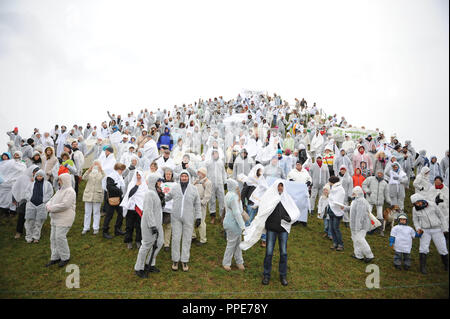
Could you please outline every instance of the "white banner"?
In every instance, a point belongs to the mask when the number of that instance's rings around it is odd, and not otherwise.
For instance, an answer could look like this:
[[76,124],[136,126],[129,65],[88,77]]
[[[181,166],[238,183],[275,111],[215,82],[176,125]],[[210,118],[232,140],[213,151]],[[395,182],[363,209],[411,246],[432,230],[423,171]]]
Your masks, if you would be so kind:
[[378,137],[378,132],[373,130],[367,130],[359,128],[347,128],[333,127],[328,130],[328,131],[332,136],[333,139],[338,142],[343,142],[345,139],[345,134],[349,135],[350,136],[352,140],[356,140],[359,138],[366,138],[370,133],[374,139],[377,135]]

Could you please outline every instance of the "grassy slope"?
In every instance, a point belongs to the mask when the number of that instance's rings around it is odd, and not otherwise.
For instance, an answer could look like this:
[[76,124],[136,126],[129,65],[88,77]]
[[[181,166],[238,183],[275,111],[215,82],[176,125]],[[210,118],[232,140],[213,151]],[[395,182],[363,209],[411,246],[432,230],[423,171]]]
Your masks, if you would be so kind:
[[[229,273],[222,269],[221,263],[226,243],[221,234],[219,225],[210,225],[207,217],[207,230],[208,244],[202,247],[192,246],[191,253],[190,271],[186,273],[170,271],[170,253],[161,251],[157,259],[157,265],[162,271],[158,274],[150,274],[149,278],[143,280],[135,276],[133,268],[137,255],[137,249],[129,250],[125,247],[122,236],[109,240],[91,234],[81,235],[84,213],[84,206],[80,199],[84,186],[84,181],[80,188],[76,220],[68,236],[72,262],[80,267],[80,289],[67,289],[65,285],[67,273],[55,265],[50,268],[43,267],[50,258],[50,227],[48,218],[43,228],[40,244],[27,244],[23,238],[14,240],[16,218],[1,218],[0,223],[0,298],[448,298],[448,273],[444,272],[440,257],[432,243],[428,261],[428,275],[424,276],[418,272],[418,239],[414,240],[412,255],[412,270],[408,272],[395,270],[392,265],[393,251],[388,245],[388,229],[386,237],[366,236],[376,258],[373,263],[379,266],[381,277],[381,289],[367,289],[365,283],[367,274],[365,264],[350,257],[353,249],[349,229],[342,226],[345,248],[345,252],[334,252],[329,249],[331,242],[322,238],[323,223],[314,216],[309,219],[308,227],[296,226],[292,228],[288,244],[288,274],[289,286],[283,288],[278,279],[278,246],[275,250],[271,283],[267,286],[260,285],[265,250],[257,245],[243,253],[246,267],[244,274],[235,268]],[[406,204],[407,213],[411,216],[411,206],[408,193]]]

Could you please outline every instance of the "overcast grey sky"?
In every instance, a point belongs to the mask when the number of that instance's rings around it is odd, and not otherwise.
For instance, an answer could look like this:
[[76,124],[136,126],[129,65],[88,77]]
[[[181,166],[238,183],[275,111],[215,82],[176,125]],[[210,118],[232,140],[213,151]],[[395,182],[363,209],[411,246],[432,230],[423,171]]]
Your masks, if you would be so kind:
[[435,154],[440,160],[449,144],[449,2],[444,0],[266,1],[78,1],[63,0],[15,1],[0,0],[0,151],[5,151],[6,131],[18,126],[22,136],[29,136],[35,126],[46,132],[56,124],[71,126],[76,123],[85,126],[88,121],[97,125],[106,118],[106,109],[125,115],[130,111],[138,112],[142,108],[170,107],[175,104],[190,103],[200,97],[207,98],[222,95],[226,98],[232,98],[243,89],[267,90],[270,94],[275,92],[292,102],[296,96],[315,103],[329,113],[343,115],[354,125],[383,129],[387,135],[396,132],[401,142],[410,138],[416,150],[427,149],[428,155]]

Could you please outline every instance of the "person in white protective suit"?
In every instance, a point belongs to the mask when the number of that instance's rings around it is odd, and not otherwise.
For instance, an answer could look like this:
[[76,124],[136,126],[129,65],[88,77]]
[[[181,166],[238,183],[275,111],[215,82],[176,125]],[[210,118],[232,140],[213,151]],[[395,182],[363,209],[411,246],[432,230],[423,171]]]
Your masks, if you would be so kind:
[[287,180],[292,181],[300,182],[309,186],[312,184],[312,179],[307,170],[303,168],[302,164],[300,160],[297,160],[295,168],[290,171],[287,175]]
[[192,152],[196,154],[196,155],[200,155],[201,153],[201,144],[202,138],[201,140],[202,134],[200,130],[199,125],[195,125],[194,127],[194,131],[192,135],[193,139],[192,148]]
[[27,168],[25,172],[20,175],[14,183],[11,191],[13,204],[17,205],[16,206],[16,212],[18,216],[16,228],[16,232],[15,239],[19,239],[24,232],[25,215],[27,199],[26,198],[29,185],[33,183],[35,174],[41,169],[36,165],[32,165]]
[[189,154],[184,154],[182,158],[182,160],[180,164],[175,166],[172,170],[174,174],[174,179],[178,180],[180,175],[181,171],[186,170],[188,171],[190,175],[193,179],[197,177],[197,171],[196,173],[194,162],[191,161],[191,156],[190,158]]
[[420,152],[419,150],[419,154],[415,160],[413,166],[416,167],[418,172],[420,172],[423,166],[429,166],[429,163],[427,163],[428,159],[426,157],[426,152],[425,150],[421,150]]
[[224,203],[224,185],[226,181],[227,177],[223,162],[219,158],[219,152],[216,150],[212,150],[212,158],[206,162],[207,175],[212,184],[212,193],[211,198],[209,202],[209,209],[211,220],[211,224],[215,224],[216,214],[216,200],[217,198],[219,209],[219,214],[220,218],[223,217]]
[[[445,217],[448,225],[449,225],[449,188],[443,184],[443,180],[441,176],[436,176],[432,187],[428,192],[427,196],[430,201],[434,201],[438,207]],[[446,239],[448,243],[448,229],[444,234]]]
[[392,228],[390,235],[389,241],[389,245],[393,247],[394,251],[395,251],[394,256],[393,264],[396,269],[401,270],[402,263],[403,261],[403,269],[407,271],[411,266],[411,260],[410,255],[412,247],[412,243],[413,239],[420,236],[413,228],[407,225],[408,218],[406,214],[402,213],[398,216],[398,224]]
[[430,175],[430,168],[426,166],[425,166],[421,168],[420,172],[416,177],[413,183],[413,185],[415,189],[415,193],[422,193],[420,192],[426,193],[431,189],[432,185],[430,182],[429,173]]
[[40,239],[42,227],[47,217],[47,211],[45,206],[53,195],[53,187],[46,179],[45,173],[43,170],[39,170],[34,176],[33,183],[29,184],[28,185],[25,195],[26,202],[25,219],[25,227],[26,233],[25,240],[29,243],[33,242],[38,243]]
[[144,150],[139,148],[136,154],[138,158],[137,168],[139,168],[145,171],[149,170],[151,164],[145,156],[144,158]]
[[15,159],[2,160],[0,163],[0,175],[3,181],[0,185],[0,210],[4,215],[8,216],[17,209],[16,208],[12,201],[12,188],[14,184],[20,175],[25,172],[27,168],[25,164],[21,160],[21,151],[16,151],[13,155]]
[[103,147],[103,151],[101,154],[98,159],[99,159],[102,168],[106,175],[108,175],[114,171],[114,165],[116,164],[116,160],[114,155],[114,151],[112,147],[110,146],[105,146]]
[[137,155],[136,154],[135,152],[136,148],[135,145],[131,144],[127,144],[128,148],[127,150],[125,149],[124,149],[122,154],[120,157],[119,162],[120,162],[126,165],[126,167],[130,166],[132,157]]
[[156,142],[152,139],[150,139],[150,140],[146,142],[142,149],[143,149],[143,155],[148,161],[150,163],[157,159],[159,157],[158,150]]
[[46,205],[48,211],[51,219],[51,232],[50,236],[51,254],[50,262],[46,266],[48,267],[54,264],[58,264],[59,267],[63,267],[70,261],[70,251],[67,239],[67,235],[74,221],[76,212],[76,195],[75,191],[72,187],[71,178],[70,174],[64,173],[58,177],[59,190],[54,195]]
[[323,238],[327,238],[332,241],[332,236],[330,226],[329,228],[329,223],[330,219],[327,213],[326,214],[327,207],[329,204],[328,196],[329,196],[330,189],[330,185],[328,182],[324,187],[322,194],[319,199],[318,206],[318,211],[317,218],[319,219],[323,219],[324,225],[324,233],[322,236]]
[[263,195],[264,200],[259,202],[259,207],[258,214],[250,225],[244,232],[244,241],[240,243],[240,248],[245,251],[253,246],[260,238],[265,228],[267,241],[262,284],[267,285],[269,282],[271,273],[273,252],[276,240],[278,237],[280,249],[280,260],[279,264],[280,278],[281,283],[285,286],[288,284],[287,279],[287,241],[291,226],[300,216],[300,212],[293,199],[285,190],[285,182],[278,178]]
[[[212,192],[212,184],[207,177],[207,169],[204,167],[200,167],[196,174],[198,177],[193,183],[197,189],[200,197],[201,202],[202,214],[202,218],[200,226],[198,228],[194,229],[193,236],[192,234],[193,241],[196,241],[196,245],[201,246],[207,243],[206,230],[206,223],[205,221],[206,217],[207,205],[210,199]],[[197,241],[197,229],[199,234],[200,240]]]
[[440,165],[441,173],[444,175],[440,177],[446,178],[448,178],[447,171],[449,169],[450,163],[450,151],[448,150],[446,150],[445,155],[441,160]]
[[330,249],[338,251],[344,251],[344,246],[342,236],[340,229],[340,222],[344,215],[344,213],[350,208],[344,204],[345,198],[345,191],[339,178],[340,177],[332,176],[328,180],[331,186],[329,197],[329,205],[327,209],[327,214],[330,218],[329,225],[331,232],[332,236],[333,244]]
[[173,206],[171,214],[172,236],[172,248],[171,252],[173,264],[172,265],[172,271],[178,271],[179,263],[181,260],[183,272],[189,270],[188,262],[189,262],[192,237],[194,226],[196,227],[200,226],[202,213],[201,210],[201,201],[196,186],[189,182],[191,177],[187,171],[182,171],[180,175],[180,183],[178,183],[166,194],[165,199],[167,201],[173,200]]
[[329,170],[327,166],[323,164],[321,156],[317,156],[315,163],[312,164],[309,172],[311,176],[312,180],[311,197],[311,210],[314,211],[316,206],[315,204],[317,195],[321,196],[322,191],[330,176]]
[[[352,178],[347,170],[347,168],[345,165],[341,165],[338,172],[336,176],[340,179],[343,189],[344,188],[345,192],[345,196],[344,205],[348,205],[351,199],[351,196],[353,188],[353,182]],[[349,212],[345,211],[344,212],[343,221],[345,226],[348,227],[349,219]]]
[[[356,146],[354,142],[348,134],[345,134],[345,140],[342,144],[341,150],[342,149],[343,149],[348,152],[349,151],[351,150],[353,152]],[[351,171],[353,171],[352,169]]]
[[350,208],[350,224],[351,236],[354,248],[354,253],[352,257],[365,262],[368,263],[373,260],[374,256],[365,238],[367,233],[371,227],[371,221],[369,217],[370,205],[364,197],[364,193],[361,187],[358,186],[353,188],[352,195],[355,198],[352,202]]
[[[383,212],[383,206],[385,201],[389,206],[391,202],[389,194],[389,188],[388,184],[384,179],[384,174],[382,170],[377,171],[375,176],[371,176],[363,181],[362,187],[365,193],[366,193],[366,197],[370,205],[370,210],[372,213],[372,209],[375,205],[376,209],[376,216],[383,226],[384,219]],[[380,235],[384,237],[383,228],[381,226],[380,231]]]
[[245,228],[245,224],[242,215],[242,205],[240,199],[238,183],[232,179],[227,179],[227,187],[228,191],[225,197],[225,206],[226,212],[223,224],[223,226],[226,232],[227,245],[225,251],[222,263],[224,269],[230,272],[233,255],[234,256],[237,268],[241,270],[245,270],[243,257],[241,248],[239,246],[241,242],[241,234]]
[[147,185],[148,189],[144,196],[142,217],[141,224],[142,244],[139,250],[136,263],[134,268],[137,275],[142,278],[148,277],[148,273],[157,273],[161,271],[156,266],[156,257],[163,245],[164,241],[164,234],[162,224],[162,210],[161,201],[156,188],[158,183],[160,183],[159,176],[155,174],[151,174],[147,179]]
[[264,167],[264,175],[267,179],[267,177],[271,177],[285,179],[285,175],[283,170],[279,165],[279,163],[278,156],[273,156],[269,164]]
[[409,180],[406,174],[400,167],[399,162],[395,162],[391,164],[391,169],[385,173],[386,177],[384,177],[388,180],[389,188],[389,197],[391,200],[391,204],[399,206],[402,211],[404,210],[405,188],[409,181]]
[[433,201],[429,201],[423,194],[418,193],[411,196],[411,202],[414,206],[412,211],[414,227],[419,234],[422,234],[420,241],[419,253],[420,267],[420,272],[427,275],[426,262],[431,240],[433,240],[437,250],[440,255],[446,271],[448,271],[448,251],[444,234],[444,232],[448,232],[448,226],[446,218],[442,212]]
[[174,161],[170,156],[171,155],[171,151],[169,149],[166,149],[162,151],[162,156],[157,159],[156,162],[158,166],[158,174],[161,176],[163,176],[165,167],[166,168],[172,168],[170,169],[175,170],[176,165]]
[[242,191],[243,186],[243,182],[242,180],[243,176],[247,176],[255,164],[255,163],[252,158],[248,157],[248,153],[246,149],[242,148],[239,155],[236,159],[233,166],[233,173],[232,178],[237,181],[239,186],[239,190]]
[[325,142],[325,141],[319,130],[316,130],[316,132],[313,137],[311,141],[310,148],[311,155],[315,158],[318,154],[321,154],[323,146],[323,145]]
[[339,153],[334,157],[333,165],[333,169],[336,175],[340,169],[343,165],[347,168],[347,172],[348,172],[350,176],[352,176],[354,171],[351,160],[346,153],[346,149],[342,148],[341,148]]
[[435,156],[431,156],[430,158],[430,162],[429,169],[430,167],[429,179],[430,183],[433,183],[436,176],[440,176],[442,177],[444,175],[441,169],[440,165],[437,160],[437,157]]

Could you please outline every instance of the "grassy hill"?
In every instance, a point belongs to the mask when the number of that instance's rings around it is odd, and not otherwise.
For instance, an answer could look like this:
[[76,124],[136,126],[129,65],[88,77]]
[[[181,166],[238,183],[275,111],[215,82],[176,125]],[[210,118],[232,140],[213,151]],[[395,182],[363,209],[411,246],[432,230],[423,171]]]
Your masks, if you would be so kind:
[[[374,235],[366,236],[375,256],[374,262],[380,269],[380,289],[366,289],[366,264],[350,257],[353,251],[349,228],[342,226],[345,249],[342,253],[329,250],[331,242],[322,238],[323,222],[315,216],[309,218],[308,227],[294,226],[289,236],[288,247],[288,286],[284,287],[279,283],[278,266],[278,243],[275,248],[271,283],[267,286],[261,285],[265,249],[257,245],[243,253],[246,268],[245,272],[241,272],[233,265],[231,272],[226,272],[221,266],[226,243],[222,235],[220,225],[211,225],[207,216],[207,231],[208,243],[201,247],[192,244],[190,272],[172,272],[170,254],[161,250],[157,258],[157,265],[162,272],[149,275],[148,279],[140,279],[133,273],[138,249],[128,250],[122,236],[108,240],[90,233],[81,236],[84,214],[84,205],[81,199],[85,184],[80,185],[75,222],[68,235],[72,263],[80,267],[80,289],[66,289],[66,277],[70,274],[56,265],[49,268],[44,267],[50,258],[50,224],[48,218],[43,228],[40,244],[27,244],[23,238],[14,240],[16,218],[0,218],[0,298],[211,298],[420,298],[449,298],[448,273],[444,271],[440,257],[432,243],[428,260],[428,275],[419,274],[418,239],[414,240],[412,255],[412,268],[409,272],[396,270],[393,266],[393,250],[388,246],[389,228],[385,237]],[[407,191],[406,211],[411,218],[410,191]]]

